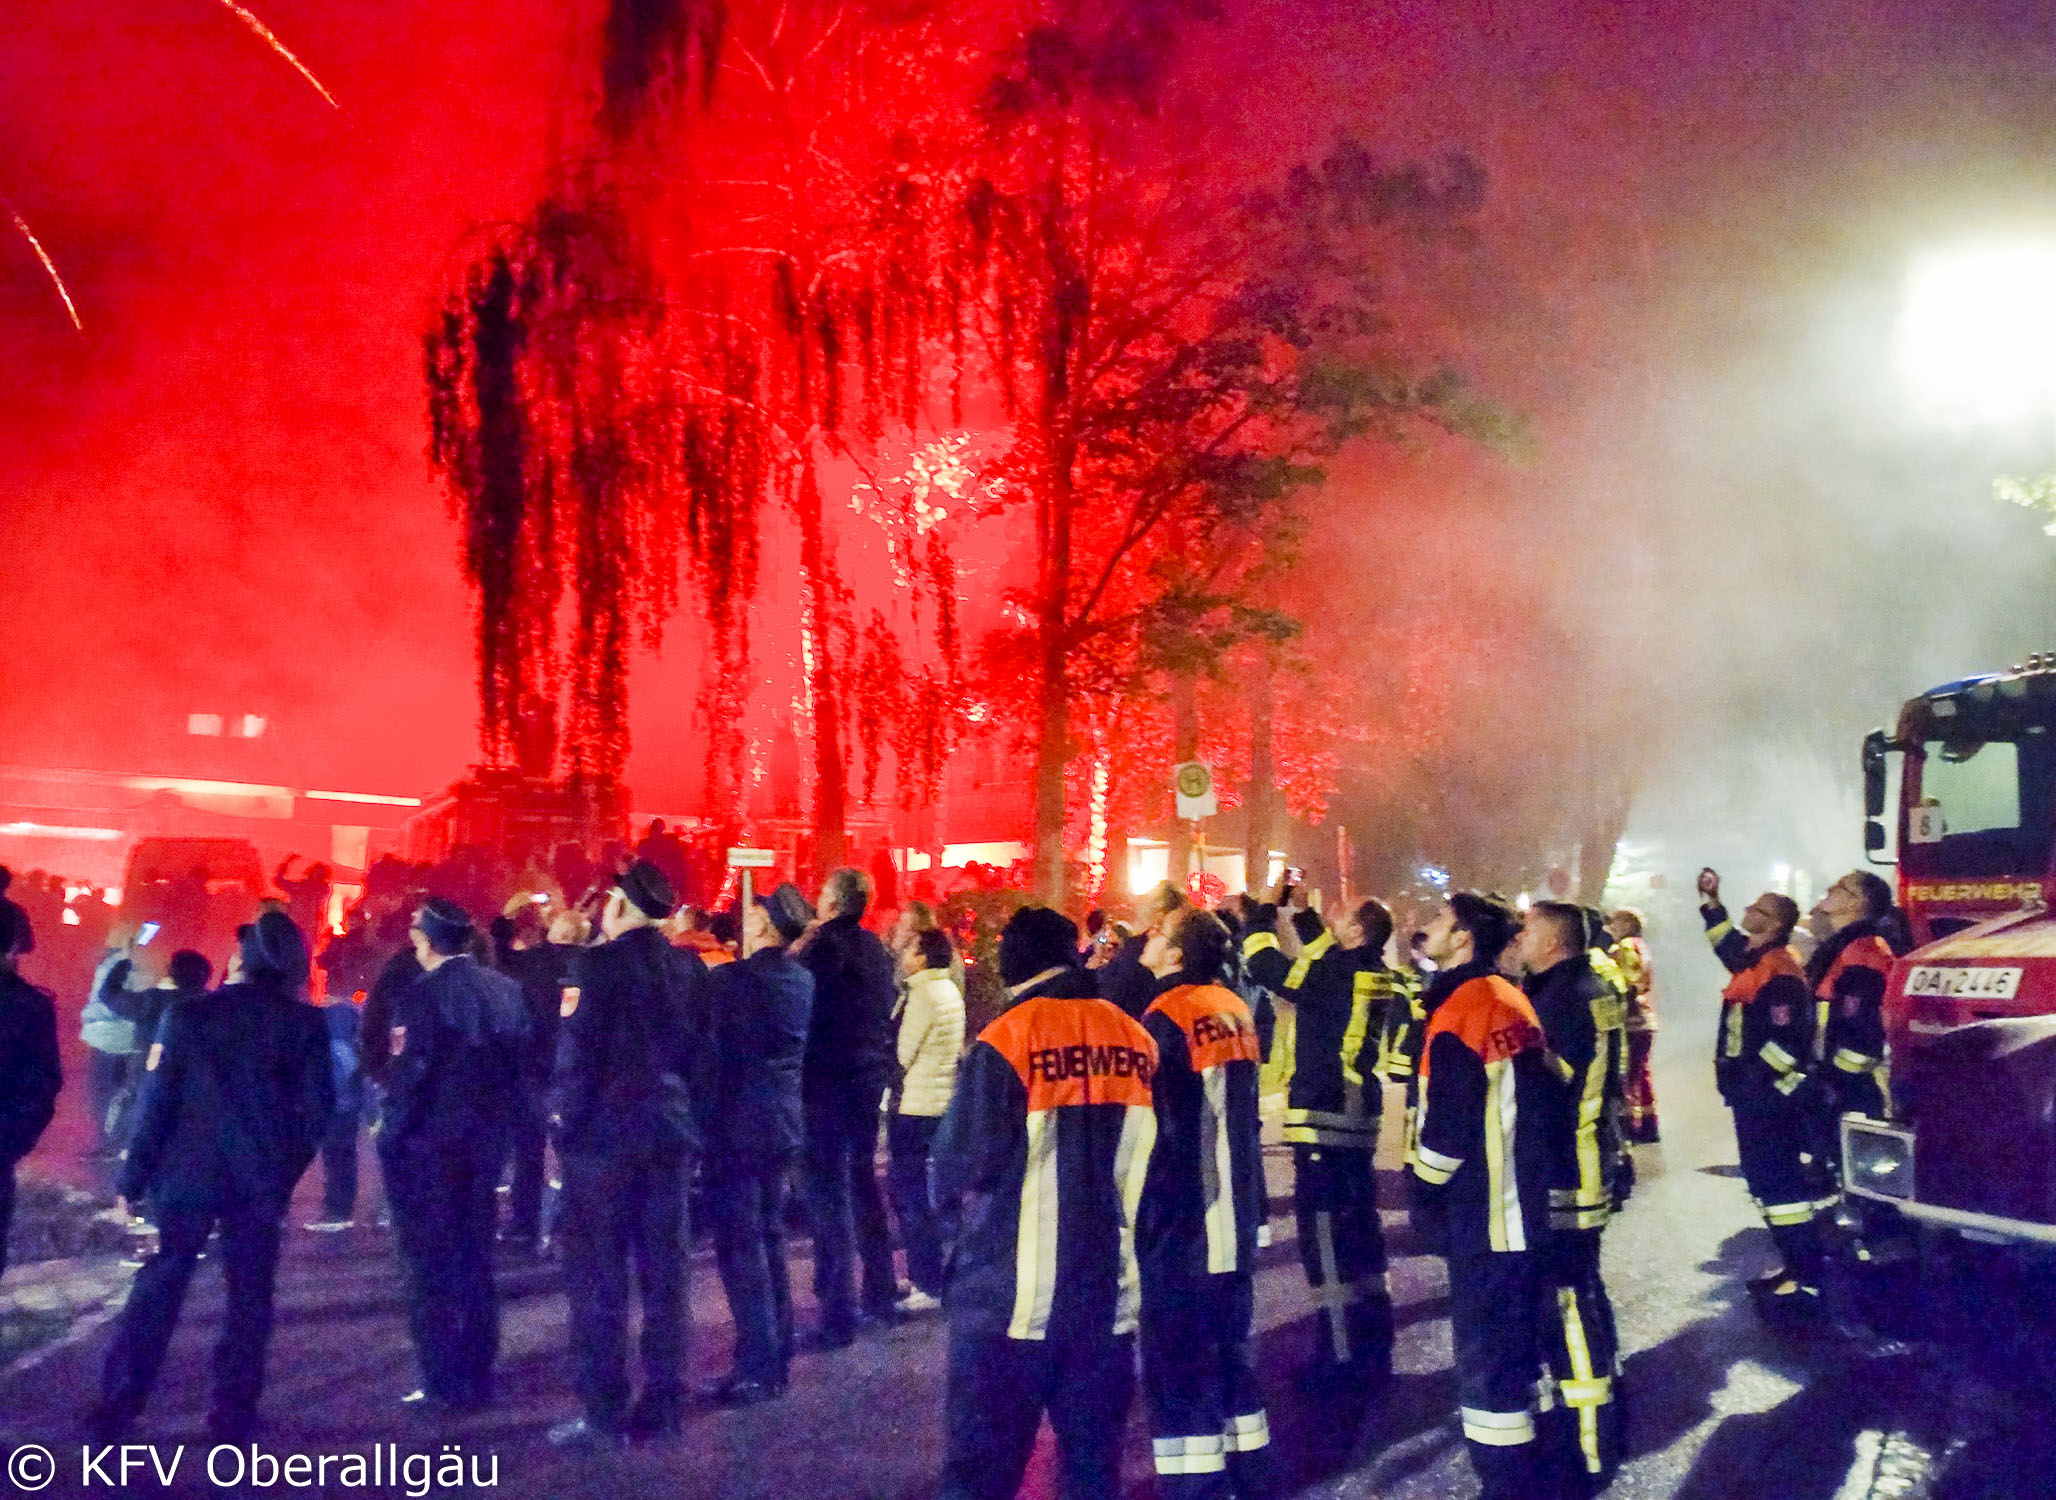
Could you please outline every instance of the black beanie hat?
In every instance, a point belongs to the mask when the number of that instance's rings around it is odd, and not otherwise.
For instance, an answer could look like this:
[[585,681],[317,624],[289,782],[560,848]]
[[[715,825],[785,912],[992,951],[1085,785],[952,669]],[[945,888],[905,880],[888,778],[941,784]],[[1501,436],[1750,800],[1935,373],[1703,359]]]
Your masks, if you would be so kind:
[[474,925],[468,913],[454,902],[442,897],[429,897],[424,900],[416,911],[413,925],[419,929],[437,951],[454,954],[463,950],[470,941],[474,930]]
[[1075,966],[1078,962],[1079,932],[1075,923],[1060,912],[1047,907],[1031,906],[1017,911],[1000,934],[998,958],[1002,983],[1012,988],[1055,966]]
[[283,912],[267,911],[260,914],[254,922],[240,929],[240,951],[244,978],[281,980],[295,986],[305,984],[309,973],[309,953],[305,939],[296,924]]
[[669,917],[678,903],[669,881],[657,866],[639,859],[617,878],[614,884],[635,906],[649,917],[660,920]]

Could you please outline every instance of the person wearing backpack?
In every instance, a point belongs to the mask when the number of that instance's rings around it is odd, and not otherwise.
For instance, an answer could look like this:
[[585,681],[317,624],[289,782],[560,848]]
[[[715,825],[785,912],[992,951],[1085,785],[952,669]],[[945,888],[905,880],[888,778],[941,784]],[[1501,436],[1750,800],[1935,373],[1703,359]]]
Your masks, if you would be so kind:
[[409,1322],[421,1374],[420,1386],[401,1398],[404,1405],[472,1411],[489,1403],[499,1335],[497,1301],[491,1260],[498,1178],[513,1129],[529,1022],[520,986],[471,957],[474,927],[463,909],[442,898],[430,898],[417,909],[410,932],[422,976],[395,997],[389,1033],[378,1151],[406,1282]]
[[[606,941],[579,954],[572,985],[564,991],[550,1111],[563,1184],[563,1236],[575,1379],[584,1413],[552,1427],[547,1438],[557,1448],[588,1450],[619,1446],[628,1436],[657,1437],[675,1433],[683,1423],[686,1328],[686,1191],[711,1081],[715,1050],[706,1044],[706,970],[697,955],[671,945],[660,926],[676,905],[670,883],[655,866],[640,860],[616,878],[599,922]],[[627,1309],[632,1259],[641,1298],[643,1389],[631,1408],[627,1367]]]

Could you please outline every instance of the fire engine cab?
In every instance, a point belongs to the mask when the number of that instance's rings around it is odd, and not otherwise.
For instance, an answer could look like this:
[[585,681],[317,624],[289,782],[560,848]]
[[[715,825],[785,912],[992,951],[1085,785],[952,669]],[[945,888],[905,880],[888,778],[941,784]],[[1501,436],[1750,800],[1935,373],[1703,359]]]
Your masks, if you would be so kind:
[[[2056,918],[2050,908],[2056,873],[2056,653],[2004,672],[1940,685],[1904,704],[1894,734],[1874,730],[1862,747],[1868,846],[1873,860],[1895,848],[1899,891],[1917,946],[1894,965],[1885,994],[1892,1118],[1886,1122],[1848,1115],[1841,1122],[1843,1188],[1857,1204],[1886,1205],[1917,1225],[1951,1238],[2056,1251]],[[1899,760],[1896,829],[1885,826],[1893,759]]]

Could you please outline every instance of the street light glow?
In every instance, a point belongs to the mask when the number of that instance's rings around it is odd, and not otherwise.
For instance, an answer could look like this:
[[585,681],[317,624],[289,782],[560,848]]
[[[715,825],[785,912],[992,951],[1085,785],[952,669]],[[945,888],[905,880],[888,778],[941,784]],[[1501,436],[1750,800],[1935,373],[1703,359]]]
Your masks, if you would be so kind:
[[2056,415],[2056,239],[2027,239],[1960,246],[1924,254],[1913,260],[1897,333],[1897,364],[1923,410],[1944,421],[1963,426],[2003,426]]

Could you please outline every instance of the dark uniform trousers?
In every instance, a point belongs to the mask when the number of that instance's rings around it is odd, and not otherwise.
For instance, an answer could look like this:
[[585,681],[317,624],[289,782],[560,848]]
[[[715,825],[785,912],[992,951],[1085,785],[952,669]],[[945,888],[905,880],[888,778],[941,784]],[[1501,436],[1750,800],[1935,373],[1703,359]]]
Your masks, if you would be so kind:
[[9,1158],[0,1159],[0,1277],[4,1277],[8,1263],[8,1247],[12,1216],[17,1193],[16,1180],[16,1160]]
[[954,1326],[950,1329],[946,1453],[940,1500],[1011,1500],[1019,1490],[1045,1409],[1056,1437],[1061,1500],[1118,1500],[1122,1440],[1134,1387],[1135,1336],[1105,1333],[1026,1340]]
[[1766,1089],[1750,1089],[1731,1100],[1741,1173],[1767,1224],[1788,1271],[1804,1283],[1816,1286],[1825,1260],[1817,1216],[1828,1195],[1823,1166],[1806,1158],[1817,1144],[1818,1130],[1815,1113],[1806,1103]]
[[101,1400],[104,1411],[124,1421],[141,1411],[162,1363],[199,1258],[218,1223],[220,1230],[218,1253],[226,1288],[226,1310],[213,1353],[211,1415],[219,1430],[240,1435],[254,1422],[273,1319],[273,1293],[285,1204],[274,1202],[244,1203],[223,1211],[172,1205],[157,1209],[158,1247],[137,1274],[103,1364]]
[[1250,1500],[1272,1493],[1267,1412],[1254,1372],[1250,1336],[1253,1308],[1253,1279],[1247,1272],[1207,1276],[1154,1276],[1144,1267],[1141,1324],[1142,1372],[1150,1414],[1158,1492],[1168,1500]]
[[710,1205],[713,1214],[717,1264],[737,1334],[733,1370],[739,1377],[773,1386],[785,1383],[794,1336],[783,1221],[787,1199],[790,1156],[751,1160],[725,1153],[711,1164]]
[[1613,1310],[1600,1273],[1600,1229],[1554,1230],[1540,1254],[1543,1305],[1544,1359],[1550,1379],[1545,1389],[1555,1402],[1553,1411],[1546,1403],[1540,1425],[1545,1448],[1559,1476],[1558,1491],[1566,1496],[1595,1495],[1610,1482],[1621,1461],[1624,1435],[1621,1409],[1616,1399],[1618,1345]]
[[883,1086],[847,1088],[805,1102],[804,1187],[814,1246],[814,1286],[824,1332],[836,1338],[853,1333],[856,1320],[855,1259],[862,1258],[864,1308],[875,1313],[889,1313],[897,1297],[889,1224],[875,1166]]
[[1294,1144],[1294,1196],[1299,1251],[1306,1278],[1318,1301],[1316,1359],[1338,1363],[1389,1360],[1393,1337],[1392,1311],[1385,1283],[1386,1253],[1378,1211],[1372,1152],[1355,1148]]
[[422,1389],[433,1398],[459,1405],[477,1405],[489,1400],[499,1340],[498,1306],[491,1258],[500,1154],[496,1144],[465,1150],[451,1144],[421,1142],[390,1153],[381,1160],[396,1242],[405,1273],[408,1319],[420,1366]]
[[566,1282],[571,1304],[571,1339],[577,1386],[589,1421],[608,1430],[621,1428],[628,1414],[627,1333],[631,1261],[640,1298],[644,1404],[673,1418],[683,1405],[687,1293],[685,1247],[687,1159],[678,1153],[642,1157],[561,1153]]
[[1543,1366],[1540,1331],[1541,1291],[1537,1265],[1531,1251],[1449,1253],[1451,1321],[1461,1420],[1469,1455],[1481,1482],[1481,1500],[1532,1500],[1550,1493],[1534,1417]]
[[511,1169],[507,1233],[511,1239],[533,1241],[540,1238],[547,1132],[546,1110],[540,1095],[541,1085],[531,1085],[531,1092],[513,1118],[510,1142]]

